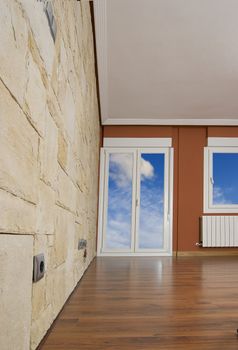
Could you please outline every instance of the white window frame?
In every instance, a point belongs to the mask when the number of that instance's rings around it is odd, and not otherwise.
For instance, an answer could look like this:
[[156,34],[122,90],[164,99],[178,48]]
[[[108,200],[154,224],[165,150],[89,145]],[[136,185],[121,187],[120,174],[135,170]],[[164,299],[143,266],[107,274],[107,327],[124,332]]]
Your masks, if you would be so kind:
[[[128,154],[132,154],[132,201],[131,206],[132,204],[131,212],[134,213],[136,206],[136,198],[135,194],[136,188],[136,159],[137,155],[135,149],[127,148],[122,149],[118,148],[104,148],[103,156],[105,164],[104,172],[103,177],[104,175],[104,185],[103,183],[104,191],[104,203],[102,203],[103,207],[106,208],[108,207],[108,193],[109,187],[108,189],[109,171],[106,170],[109,169],[109,158],[110,154],[120,153],[124,152]],[[105,253],[108,254],[112,253],[116,253],[116,250],[107,248],[103,245],[106,243],[106,237],[107,215],[108,215],[107,210],[104,210],[102,214],[102,222],[100,222],[101,227],[101,231],[100,235],[101,239],[99,243],[101,246],[101,254]],[[134,241],[135,238],[133,234],[135,230],[135,217],[131,216],[131,244],[130,248],[120,249],[120,253],[130,253],[133,251],[135,242]]]
[[119,138],[113,138],[105,137],[103,140],[103,146],[106,147],[118,147],[122,148],[124,147],[129,148],[133,147],[138,148],[143,148],[148,147],[152,148],[161,147],[172,147],[172,138],[123,138],[117,137]]
[[[173,157],[172,138],[154,138],[150,139],[146,138],[117,138],[117,141],[113,138],[104,138],[103,143],[104,147],[101,148],[100,165],[100,177],[99,200],[98,230],[97,251],[97,256],[131,256],[129,255],[138,256],[170,256],[172,255],[173,211],[173,170],[174,172],[173,163]],[[121,152],[124,151],[132,151],[138,149],[146,151],[152,151],[152,146],[155,153],[163,150],[167,147],[166,152],[168,159],[168,169],[166,175],[168,178],[168,193],[166,194],[168,197],[168,206],[165,215],[166,215],[164,224],[165,224],[168,235],[166,243],[166,250],[157,252],[156,251],[148,250],[133,252],[133,246],[129,250],[116,253],[115,251],[104,251],[103,246],[106,219],[106,215],[103,209],[104,207],[105,195],[108,195],[105,192],[108,180],[106,176],[108,164],[106,164],[106,152],[115,151]],[[133,222],[132,229],[139,223]],[[135,172],[133,170],[133,176],[135,176]],[[135,240],[131,243],[135,245]],[[133,208],[135,204],[133,201]],[[136,235],[134,239],[137,239]]]
[[[238,153],[238,142],[236,144],[235,139],[238,141],[237,138],[209,138],[208,143],[209,147],[204,148],[204,213],[238,213],[238,204],[222,204],[224,205],[213,204],[213,153]],[[221,147],[217,146],[220,143],[222,145]],[[230,146],[235,144],[235,148]]]
[[[137,178],[137,193],[136,197],[138,200],[138,204],[136,207],[137,214],[136,212],[135,241],[135,253],[155,253],[159,251],[161,255],[166,254],[171,255],[172,250],[171,243],[171,233],[169,229],[171,211],[170,202],[169,203],[171,193],[169,193],[170,189],[169,183],[170,183],[169,175],[170,167],[169,169],[170,163],[170,155],[171,149],[167,148],[159,147],[161,148],[142,148],[138,149],[137,156],[137,174],[139,175]],[[142,153],[147,154],[145,153],[163,154],[164,156],[164,216],[164,249],[154,249],[139,248],[139,224],[141,212],[140,211],[140,200],[141,182],[140,165],[140,161]]]

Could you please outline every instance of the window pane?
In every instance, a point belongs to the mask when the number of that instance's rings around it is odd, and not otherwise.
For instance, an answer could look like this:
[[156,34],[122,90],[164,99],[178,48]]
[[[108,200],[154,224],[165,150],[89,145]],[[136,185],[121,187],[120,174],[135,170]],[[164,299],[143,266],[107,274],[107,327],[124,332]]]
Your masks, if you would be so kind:
[[132,207],[132,183],[133,161],[133,154],[119,153],[112,153],[109,157],[109,172],[108,195],[107,222],[105,248],[112,249],[130,249],[131,245],[131,229]]
[[164,239],[163,235],[164,231],[164,154],[147,154],[145,153],[141,155],[141,170],[140,177],[141,175],[140,186],[140,209],[139,232],[139,249],[162,249],[164,244]]
[[238,204],[238,153],[213,153],[213,182],[214,180],[213,189],[213,205],[221,205]]

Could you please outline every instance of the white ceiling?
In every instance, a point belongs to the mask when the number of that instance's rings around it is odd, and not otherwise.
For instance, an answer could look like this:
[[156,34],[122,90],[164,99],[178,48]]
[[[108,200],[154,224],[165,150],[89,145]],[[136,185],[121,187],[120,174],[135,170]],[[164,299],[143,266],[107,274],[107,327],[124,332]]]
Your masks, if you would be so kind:
[[103,124],[154,124],[169,125],[173,124],[202,125],[238,125],[238,0],[94,0],[96,34],[101,108],[102,120]]

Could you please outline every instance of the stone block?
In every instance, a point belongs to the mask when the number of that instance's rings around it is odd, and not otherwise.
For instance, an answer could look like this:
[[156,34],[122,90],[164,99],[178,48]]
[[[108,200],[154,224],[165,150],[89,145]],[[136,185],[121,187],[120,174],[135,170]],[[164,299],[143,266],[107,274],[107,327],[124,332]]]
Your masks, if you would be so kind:
[[68,144],[66,141],[64,136],[62,132],[59,132],[58,135],[58,161],[62,168],[65,170],[67,169],[68,150]]
[[33,266],[33,236],[15,235],[9,235],[1,234],[0,237],[0,293],[0,330],[0,349],[5,350],[18,350],[29,349],[30,343],[31,309],[32,274]]
[[81,239],[85,238],[85,233],[84,235],[82,224],[81,224],[77,222],[75,222],[75,247],[77,250],[78,244],[79,239]]
[[58,168],[58,177],[57,192],[56,203],[68,210],[69,210],[74,213],[75,213],[76,209],[76,195],[77,197],[76,187],[73,183],[69,176],[59,167]]
[[54,281],[54,271],[49,271],[48,269],[46,276],[45,282],[46,300],[46,304],[49,305],[53,305],[53,299]]
[[82,223],[83,215],[85,210],[86,200],[85,195],[82,191],[78,190],[77,192],[76,201],[76,212],[77,222]]
[[56,210],[55,234],[55,242],[54,246],[55,254],[55,265],[57,266],[61,264],[66,261],[68,250],[67,243],[68,245],[68,234],[70,218],[70,213],[66,210],[60,207],[57,207]]
[[57,97],[54,91],[52,86],[49,83],[48,87],[47,102],[48,109],[51,116],[55,122],[59,130],[64,130],[64,121]]
[[67,162],[66,173],[68,174],[75,185],[77,188],[78,172],[78,162],[79,164],[78,158],[77,158],[75,153],[74,153],[72,144],[69,144],[68,160]]
[[53,235],[48,235],[47,237],[48,243],[48,247],[53,247],[54,246],[54,242],[55,236]]
[[[37,319],[38,320],[33,321],[31,327],[31,342],[30,347],[31,350],[35,350],[39,344],[45,334],[50,327],[51,324],[55,317],[54,317],[53,313],[53,309],[52,304],[48,305],[46,309],[42,312],[41,313]],[[29,348],[22,348],[21,350],[25,349],[28,350]]]
[[47,110],[46,118],[45,133],[45,137],[40,139],[40,159],[41,177],[43,181],[55,188],[56,184],[58,164],[57,160],[58,152],[58,129],[54,121],[51,116]]
[[32,290],[32,321],[34,321],[38,319],[41,313],[46,307],[46,287],[45,289],[46,281],[46,277],[44,276],[41,280],[36,283],[33,283]]
[[[66,89],[67,83],[66,85],[67,78],[65,75],[63,68],[61,65],[55,65],[52,76],[51,84],[53,89],[59,105],[62,110],[63,106],[63,102],[65,99],[66,93]],[[63,123],[65,126],[65,120],[66,119],[62,118]]]
[[[77,122],[76,122],[75,129],[75,137],[73,145],[72,143],[72,148],[73,152],[75,155],[76,159],[80,159],[80,155],[82,151],[82,140],[83,136],[82,135],[82,131],[81,131],[79,126]],[[75,120],[77,121],[77,119]],[[78,116],[78,113],[77,114]]]
[[55,193],[50,186],[46,185],[44,182],[40,181],[39,186],[39,200],[37,206],[37,219],[36,232],[39,234],[45,234],[50,235],[54,234],[55,229],[54,224],[55,226]]
[[0,189],[0,232],[4,233],[25,234],[34,234],[36,227],[36,206],[31,203],[25,201],[15,196],[10,193]]
[[24,110],[28,116],[29,120],[33,124],[37,131],[41,136],[44,136],[45,127],[46,109],[46,90],[42,80],[40,72],[38,67],[29,53],[27,61],[27,81],[25,90],[24,101]]
[[63,102],[63,106],[62,107],[65,124],[66,131],[69,138],[72,143],[74,141],[75,129],[75,117],[76,111],[75,106],[75,102],[71,88],[68,82],[66,86],[65,98]]
[[[47,255],[47,273],[53,271],[56,267],[57,266],[56,263],[57,259],[56,261],[56,256],[55,241],[55,237],[53,236],[51,237],[54,237],[54,242],[52,246],[48,246]],[[52,236],[47,236],[50,237]]]
[[47,271],[47,264],[48,266],[47,256],[48,244],[47,235],[35,235],[34,238],[34,250],[33,248],[34,255],[43,254],[44,254],[45,258],[45,271]]
[[78,60],[80,63],[80,53],[79,55],[77,50],[77,53],[68,52],[68,54],[67,59],[68,57],[67,66],[67,79],[69,83],[69,86],[71,90],[75,102],[75,106],[77,106],[76,100],[77,101],[80,95],[80,82],[81,78],[79,70],[75,63],[74,57],[78,55]]
[[64,71],[66,77],[68,74],[68,66],[67,62],[68,64],[67,51],[66,53],[65,45],[63,39],[61,39],[60,44],[60,49],[59,64],[62,68],[63,72]]
[[76,165],[77,177],[76,182],[77,186],[82,193],[86,194],[87,182],[85,170],[85,164],[80,160],[82,159],[78,160]]
[[55,269],[54,274],[54,279],[52,295],[54,297],[52,298],[53,304],[52,302],[53,310],[53,317],[55,318],[58,314],[62,308],[66,300],[65,281],[67,277],[65,273],[65,264],[61,265]]
[[15,1],[3,0],[1,2],[0,21],[1,25],[0,38],[1,45],[0,46],[0,77],[4,83],[6,85],[20,105],[22,106],[24,89],[26,81],[26,76],[25,72],[27,48],[28,44],[28,32],[27,25],[20,7]]
[[37,179],[39,175],[37,161],[38,163],[38,135],[27,120],[19,107],[12,98],[2,83],[0,82],[0,135],[1,140],[0,159],[0,188],[5,189],[22,198],[33,203],[37,203]]
[[62,39],[57,42],[56,48],[57,50],[57,59],[53,67],[51,82],[51,85],[57,98],[59,104],[61,108],[62,110],[63,108],[63,104],[65,100],[67,83],[68,77],[68,69],[69,69],[68,65],[67,56],[63,40]]
[[54,59],[55,51],[53,38],[52,38],[47,18],[44,10],[44,6],[43,2],[35,1],[23,0],[19,0],[26,15],[30,23],[30,26],[33,33],[34,38],[47,73],[50,78]]

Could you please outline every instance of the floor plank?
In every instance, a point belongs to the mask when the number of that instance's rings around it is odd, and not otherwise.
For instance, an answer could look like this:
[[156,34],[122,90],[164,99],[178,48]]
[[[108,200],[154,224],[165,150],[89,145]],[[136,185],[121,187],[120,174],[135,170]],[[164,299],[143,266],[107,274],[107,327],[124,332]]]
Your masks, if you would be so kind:
[[236,333],[238,326],[238,257],[191,257],[185,258],[149,257],[124,257],[116,258],[112,257],[98,258],[94,260],[57,320],[49,334],[39,349],[44,350],[120,350],[164,350],[169,349],[188,350],[229,350],[238,349],[238,339]]

